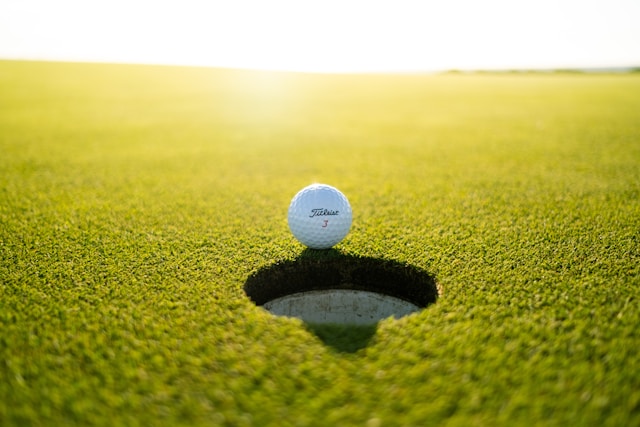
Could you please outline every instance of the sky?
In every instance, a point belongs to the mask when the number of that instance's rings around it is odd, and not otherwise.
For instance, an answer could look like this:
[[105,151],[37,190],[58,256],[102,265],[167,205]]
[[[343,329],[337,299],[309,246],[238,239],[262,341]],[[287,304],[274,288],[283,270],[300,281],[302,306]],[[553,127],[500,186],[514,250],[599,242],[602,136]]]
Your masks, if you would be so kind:
[[407,72],[444,70],[627,67],[640,67],[640,0],[424,0],[420,1],[302,0],[249,1],[244,0],[0,0],[0,59],[18,59],[169,64],[323,72]]

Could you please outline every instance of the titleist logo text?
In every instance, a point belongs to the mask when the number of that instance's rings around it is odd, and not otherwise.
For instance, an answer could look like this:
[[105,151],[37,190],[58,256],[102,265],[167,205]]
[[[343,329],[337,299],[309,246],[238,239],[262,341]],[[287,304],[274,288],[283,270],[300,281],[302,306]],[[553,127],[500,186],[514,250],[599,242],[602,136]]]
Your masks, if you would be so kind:
[[310,218],[314,217],[323,216],[332,216],[339,215],[339,211],[335,210],[336,211],[323,208],[319,208],[315,209],[311,209],[311,215],[309,215]]

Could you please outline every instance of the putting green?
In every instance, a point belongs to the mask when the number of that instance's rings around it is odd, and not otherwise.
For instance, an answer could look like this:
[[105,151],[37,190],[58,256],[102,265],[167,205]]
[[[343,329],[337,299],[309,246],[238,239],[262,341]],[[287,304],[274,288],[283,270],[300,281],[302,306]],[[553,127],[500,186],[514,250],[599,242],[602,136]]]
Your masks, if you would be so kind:
[[[0,61],[0,425],[309,425],[399,426],[416,425],[640,425],[640,309],[640,74],[323,75],[169,67]],[[442,294],[422,311],[369,326],[318,326],[271,314],[252,303],[243,286],[256,273],[311,262],[348,268],[359,259],[401,265],[434,279]],[[314,181],[336,186],[348,197],[354,213],[351,233],[331,251],[306,251],[289,233],[285,214],[295,192]]]

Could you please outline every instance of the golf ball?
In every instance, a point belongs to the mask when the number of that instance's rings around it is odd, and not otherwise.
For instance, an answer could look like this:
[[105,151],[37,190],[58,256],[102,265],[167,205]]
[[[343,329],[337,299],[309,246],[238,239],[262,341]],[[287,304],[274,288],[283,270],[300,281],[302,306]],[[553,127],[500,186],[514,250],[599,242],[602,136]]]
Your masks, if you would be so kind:
[[337,189],[331,186],[323,184],[313,184],[301,189],[293,198],[288,209],[288,224],[291,231],[298,241],[312,249],[328,249],[341,241],[348,234],[352,220],[352,210],[347,198]]

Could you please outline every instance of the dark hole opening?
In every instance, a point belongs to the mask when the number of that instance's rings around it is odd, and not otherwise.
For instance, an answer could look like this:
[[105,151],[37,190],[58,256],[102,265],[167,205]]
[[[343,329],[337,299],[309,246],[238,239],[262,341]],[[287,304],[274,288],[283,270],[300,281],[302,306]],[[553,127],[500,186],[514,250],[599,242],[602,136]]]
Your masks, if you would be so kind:
[[[264,306],[283,298],[294,297],[290,303],[296,303],[295,298],[302,294],[312,297],[325,295],[334,291],[356,291],[351,293],[357,299],[359,295],[371,293],[404,301],[419,309],[423,309],[436,301],[439,296],[439,290],[434,276],[420,268],[390,260],[368,257],[360,257],[343,254],[336,250],[320,251],[306,249],[298,259],[278,262],[260,269],[247,278],[244,289],[249,298],[258,306]],[[292,316],[301,318],[305,323],[306,328],[326,344],[341,352],[354,352],[366,346],[375,334],[378,321],[389,316],[369,318],[370,322],[355,324],[349,321],[339,321],[319,324],[302,314]],[[320,309],[332,310],[331,306]],[[349,310],[349,306],[339,308]]]
[[373,292],[409,302],[421,308],[436,302],[439,292],[434,276],[427,272],[414,266],[395,261],[368,257],[359,257],[343,254],[336,250],[318,251],[306,249],[298,259],[278,262],[263,268],[250,275],[245,282],[244,289],[249,298],[257,305],[261,306],[275,299],[303,292],[341,289]]

